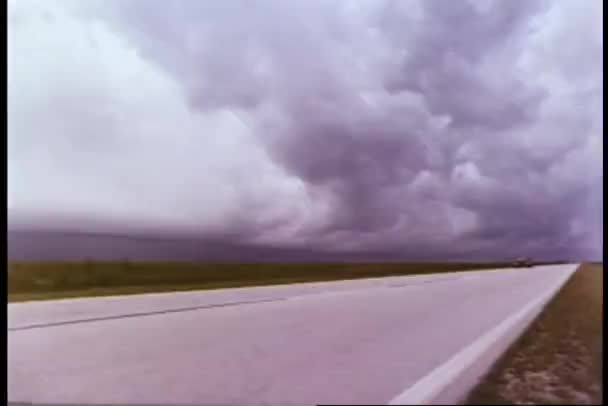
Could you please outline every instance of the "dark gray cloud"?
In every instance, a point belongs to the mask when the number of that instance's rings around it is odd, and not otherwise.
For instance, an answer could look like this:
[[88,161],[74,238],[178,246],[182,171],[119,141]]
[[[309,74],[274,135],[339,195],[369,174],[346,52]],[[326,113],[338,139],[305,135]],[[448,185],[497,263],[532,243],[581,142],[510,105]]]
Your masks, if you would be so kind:
[[44,3],[24,0],[9,6],[9,101],[9,185],[13,207],[30,211],[58,209],[162,230],[220,236],[228,241],[334,250],[368,250],[415,255],[498,257],[526,254],[539,256],[599,256],[602,243],[602,35],[601,4],[541,0],[491,1],[285,1],[273,0],[205,2],[136,0]]

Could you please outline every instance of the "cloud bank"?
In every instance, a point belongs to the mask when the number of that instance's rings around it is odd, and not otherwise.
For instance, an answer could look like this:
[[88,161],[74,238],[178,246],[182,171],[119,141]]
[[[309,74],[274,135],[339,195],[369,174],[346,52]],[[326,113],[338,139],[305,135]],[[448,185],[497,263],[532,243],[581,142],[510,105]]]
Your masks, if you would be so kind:
[[139,0],[79,1],[19,0],[8,5],[8,140],[9,212],[83,228],[144,229],[160,233],[187,233],[252,244],[319,249],[427,253],[433,256],[487,257],[511,255],[601,257],[603,228],[602,3],[535,0],[416,1],[340,0],[172,1]]

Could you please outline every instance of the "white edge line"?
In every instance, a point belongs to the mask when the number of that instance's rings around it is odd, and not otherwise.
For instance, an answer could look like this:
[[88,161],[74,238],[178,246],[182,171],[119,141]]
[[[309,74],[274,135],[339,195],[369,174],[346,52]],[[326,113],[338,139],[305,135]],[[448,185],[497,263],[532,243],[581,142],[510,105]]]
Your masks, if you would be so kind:
[[451,358],[391,400],[388,405],[405,405],[428,404],[436,396],[474,363],[484,353],[488,350],[506,333],[519,322],[534,311],[537,307],[554,295],[569,278],[578,267],[577,265],[573,268],[567,270],[561,278],[541,295],[528,303],[521,309],[504,320],[475,341],[457,353]]

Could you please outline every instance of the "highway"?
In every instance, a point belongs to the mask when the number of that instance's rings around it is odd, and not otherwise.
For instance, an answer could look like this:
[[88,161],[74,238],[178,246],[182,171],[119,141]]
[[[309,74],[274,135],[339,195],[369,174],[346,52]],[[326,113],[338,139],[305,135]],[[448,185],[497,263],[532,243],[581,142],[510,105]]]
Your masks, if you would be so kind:
[[475,343],[487,332],[519,311],[552,286],[561,284],[576,269],[577,265],[556,265],[529,268],[288,285],[211,291],[137,295],[8,304],[8,400],[17,402],[92,404],[304,405],[327,404],[387,404],[418,383],[463,349]]

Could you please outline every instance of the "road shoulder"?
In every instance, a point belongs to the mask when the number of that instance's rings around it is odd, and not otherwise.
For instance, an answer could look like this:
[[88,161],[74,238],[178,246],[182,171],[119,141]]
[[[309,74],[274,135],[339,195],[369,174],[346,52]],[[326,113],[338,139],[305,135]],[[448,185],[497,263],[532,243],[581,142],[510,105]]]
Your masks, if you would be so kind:
[[602,346],[603,266],[599,264],[584,264],[577,270],[559,293],[549,303],[527,330],[504,354],[475,389],[469,395],[465,403],[469,405],[484,404],[602,404]]

